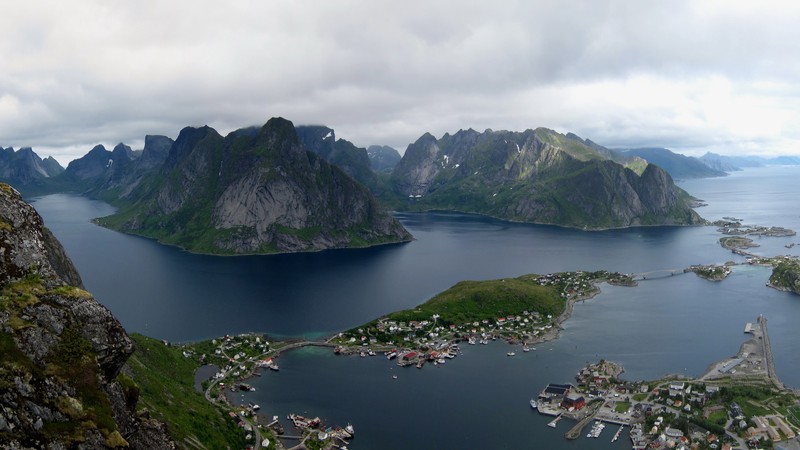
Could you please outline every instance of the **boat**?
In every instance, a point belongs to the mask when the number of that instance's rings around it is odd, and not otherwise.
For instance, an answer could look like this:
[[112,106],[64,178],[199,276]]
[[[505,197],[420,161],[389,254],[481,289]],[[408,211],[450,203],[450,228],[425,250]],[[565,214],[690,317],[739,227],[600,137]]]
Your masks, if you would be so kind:
[[523,352],[529,352],[530,350],[530,348],[526,346],[523,347]]
[[425,360],[421,359],[421,361],[420,359],[416,365],[417,368],[421,369],[423,366],[425,362]]
[[392,378],[396,380],[398,378],[397,375],[393,375]]
[[349,422],[346,427],[344,429],[352,436],[354,436],[354,429],[353,427]]
[[397,352],[395,351],[391,351],[386,355],[389,360],[393,359],[397,357]]
[[365,352],[363,351],[360,352],[360,357],[362,357],[362,358],[367,356]]
[[515,352],[511,351],[513,352],[507,352],[507,356],[515,356]]
[[534,409],[537,409],[538,407],[538,405],[535,399],[531,399],[529,402],[531,407]]
[[278,365],[277,364],[273,364],[269,366],[269,369],[274,371],[278,371],[280,370]]

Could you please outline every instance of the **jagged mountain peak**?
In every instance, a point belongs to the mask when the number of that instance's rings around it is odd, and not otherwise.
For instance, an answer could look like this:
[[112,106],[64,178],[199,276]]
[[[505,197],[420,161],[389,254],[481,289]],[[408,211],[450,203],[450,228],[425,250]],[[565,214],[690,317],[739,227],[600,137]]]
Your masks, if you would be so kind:
[[[283,118],[272,118],[253,135],[249,132],[231,133],[225,139],[211,129],[185,128],[172,146],[167,160],[158,177],[152,177],[130,193],[132,204],[113,217],[102,219],[100,223],[122,230],[154,237],[164,242],[180,246],[192,251],[232,254],[301,251],[409,240],[410,236],[399,223],[385,212],[367,190],[342,171],[306,149],[292,122]],[[329,142],[323,135],[316,139],[332,144],[335,151],[345,155],[352,149],[346,141]],[[367,168],[369,162],[364,151]]]
[[573,134],[565,135],[542,127],[521,132],[488,130],[483,133],[461,132],[438,139],[426,134],[410,145],[392,173],[392,183],[396,195],[407,200],[395,204],[397,208],[454,210],[474,212],[517,220],[593,228],[621,227],[633,225],[695,223],[703,221],[690,208],[668,174],[656,167],[648,167],[641,177],[611,159],[615,153]]

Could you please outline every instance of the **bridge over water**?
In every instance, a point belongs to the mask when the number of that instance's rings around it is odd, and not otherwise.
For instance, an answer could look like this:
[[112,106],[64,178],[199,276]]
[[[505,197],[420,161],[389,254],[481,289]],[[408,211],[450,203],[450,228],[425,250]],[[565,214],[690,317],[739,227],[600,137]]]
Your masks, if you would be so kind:
[[661,269],[652,271],[639,273],[635,273],[631,275],[634,281],[642,281],[658,279],[666,278],[674,276],[682,275],[690,272],[684,269]]

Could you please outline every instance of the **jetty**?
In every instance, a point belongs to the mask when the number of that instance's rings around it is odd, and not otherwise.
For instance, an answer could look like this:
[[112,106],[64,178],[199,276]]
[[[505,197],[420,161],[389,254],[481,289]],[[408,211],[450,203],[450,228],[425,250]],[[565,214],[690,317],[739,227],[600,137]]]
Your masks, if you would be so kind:
[[565,435],[566,438],[572,440],[577,439],[581,435],[583,430],[587,424],[594,420],[596,414],[602,405],[602,402],[594,402],[586,408],[588,410],[585,417],[577,422]]
[[615,434],[612,439],[611,442],[616,442],[620,436],[623,429],[624,429],[624,425],[620,425],[620,427]]
[[547,425],[552,428],[556,428],[558,422],[559,422],[563,415],[563,414],[564,413],[560,414],[556,417],[550,422]]

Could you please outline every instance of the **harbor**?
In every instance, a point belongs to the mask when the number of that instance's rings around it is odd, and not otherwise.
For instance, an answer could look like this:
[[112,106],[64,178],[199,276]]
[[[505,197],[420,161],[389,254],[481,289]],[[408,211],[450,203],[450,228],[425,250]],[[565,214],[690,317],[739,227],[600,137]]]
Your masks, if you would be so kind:
[[[575,376],[576,384],[548,384],[530,403],[540,414],[556,417],[546,425],[554,429],[564,417],[576,422],[564,436],[568,439],[577,439],[584,435],[584,428],[592,424],[585,437],[591,439],[599,438],[607,426],[618,426],[610,442],[616,442],[627,427],[633,449],[656,448],[694,448],[700,442],[724,448],[758,448],[760,442],[781,443],[785,448],[800,449],[800,444],[794,439],[800,431],[800,422],[784,415],[779,408],[764,409],[764,395],[776,402],[798,402],[792,391],[787,391],[775,375],[765,317],[760,315],[755,324],[748,322],[743,330],[752,338],[742,344],[737,356],[712,364],[703,376],[696,379],[674,376],[651,382],[630,382],[619,379],[623,367],[605,360],[585,366]],[[730,418],[723,427],[707,418],[720,416]],[[747,398],[759,391],[757,404]]]

